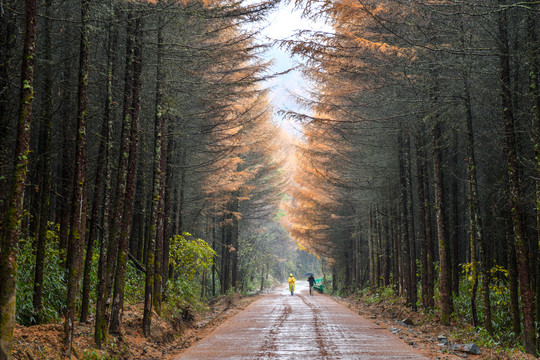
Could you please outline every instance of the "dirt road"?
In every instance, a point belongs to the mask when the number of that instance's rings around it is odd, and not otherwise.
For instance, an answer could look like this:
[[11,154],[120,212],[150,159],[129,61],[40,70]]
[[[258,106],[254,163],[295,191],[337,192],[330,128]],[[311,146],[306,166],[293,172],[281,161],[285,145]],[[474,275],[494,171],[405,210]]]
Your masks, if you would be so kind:
[[427,359],[402,342],[386,329],[378,326],[356,314],[328,297],[317,294],[309,296],[306,282],[299,280],[297,284],[297,290],[292,297],[285,286],[278,288],[250,305],[243,311],[224,323],[208,336],[184,351],[177,360],[194,359],[199,360],[212,359]]

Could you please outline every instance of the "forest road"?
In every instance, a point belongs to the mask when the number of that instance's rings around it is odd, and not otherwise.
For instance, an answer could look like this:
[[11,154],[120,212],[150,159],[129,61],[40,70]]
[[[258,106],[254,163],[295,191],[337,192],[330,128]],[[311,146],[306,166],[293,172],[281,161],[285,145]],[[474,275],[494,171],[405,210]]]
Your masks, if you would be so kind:
[[177,360],[232,359],[405,359],[428,359],[400,340],[385,328],[378,326],[324,295],[319,294],[309,295],[307,282],[300,280],[297,284],[296,293],[292,296],[285,285],[276,289],[250,305],[244,310],[222,324],[206,337],[181,353]]

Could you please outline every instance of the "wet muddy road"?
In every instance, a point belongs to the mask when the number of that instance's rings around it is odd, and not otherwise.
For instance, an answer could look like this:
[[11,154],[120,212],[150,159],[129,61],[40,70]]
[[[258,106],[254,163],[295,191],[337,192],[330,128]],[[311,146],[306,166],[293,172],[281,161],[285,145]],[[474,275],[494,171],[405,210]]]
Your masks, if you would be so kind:
[[427,359],[397,338],[386,329],[378,326],[356,314],[326,296],[316,294],[311,297],[308,293],[307,282],[299,280],[294,297],[290,295],[285,286],[273,291],[250,305],[243,311],[224,323],[208,336],[183,352],[177,359],[187,360],[222,359]]

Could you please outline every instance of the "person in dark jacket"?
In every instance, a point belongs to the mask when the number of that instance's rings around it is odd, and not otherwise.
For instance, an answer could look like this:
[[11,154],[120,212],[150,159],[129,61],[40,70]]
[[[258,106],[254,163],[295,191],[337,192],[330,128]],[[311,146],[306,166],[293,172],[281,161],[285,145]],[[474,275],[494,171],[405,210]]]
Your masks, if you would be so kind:
[[313,288],[315,281],[315,279],[313,275],[310,275],[307,280],[309,284],[309,291],[310,295],[313,295]]

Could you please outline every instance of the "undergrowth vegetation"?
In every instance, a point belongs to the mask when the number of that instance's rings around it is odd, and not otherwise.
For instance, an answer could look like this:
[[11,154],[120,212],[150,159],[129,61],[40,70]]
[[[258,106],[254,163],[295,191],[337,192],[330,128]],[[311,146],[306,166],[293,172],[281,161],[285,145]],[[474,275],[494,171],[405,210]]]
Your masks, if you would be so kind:
[[[64,269],[61,265],[61,259],[58,244],[58,227],[50,223],[47,233],[47,240],[45,252],[44,274],[43,291],[43,311],[42,316],[43,322],[59,322],[65,306],[66,290],[66,274]],[[18,323],[27,326],[36,322],[37,316],[34,311],[33,300],[36,256],[34,249],[35,243],[35,237],[28,237],[19,242],[19,255],[17,263],[17,277],[18,275],[17,288],[16,319]]]
[[[172,275],[167,284],[167,296],[164,308],[164,314],[168,319],[181,318],[185,320],[193,311],[198,312],[204,310],[205,306],[204,300],[201,296],[202,292],[203,274],[211,269],[215,252],[204,240],[194,237],[188,233],[176,235],[171,239],[169,268]],[[62,262],[62,257],[58,249],[58,226],[51,223],[47,235],[44,274],[42,323],[49,323],[60,322],[65,308],[66,290],[66,270]],[[32,236],[19,243],[17,294],[17,322],[22,325],[28,326],[36,323],[37,315],[34,311],[33,300],[36,257],[35,252],[35,240]],[[144,301],[144,292],[145,274],[132,263],[128,261],[125,286],[125,299],[127,304],[135,304]],[[94,254],[92,260],[91,283],[91,299],[95,299],[97,272],[98,254]],[[96,354],[87,353],[86,357],[93,359]],[[92,301],[90,305],[91,313],[95,310]]]
[[[491,335],[483,324],[485,308],[482,299],[482,276],[479,276],[478,292],[476,296],[477,315],[481,325],[473,329],[472,322],[471,300],[473,287],[473,281],[470,264],[462,264],[462,276],[460,277],[459,292],[452,297],[454,306],[452,316],[453,322],[459,330],[455,330],[450,336],[461,341],[475,342],[480,346],[490,348],[499,347],[504,352],[525,351],[521,342],[521,334],[516,334],[512,329],[512,313],[510,309],[510,292],[508,284],[508,271],[502,267],[497,265],[490,269],[490,299],[493,331]],[[355,296],[366,305],[374,305],[383,303],[387,305],[392,305],[400,303],[404,304],[404,299],[393,286],[382,286],[374,289],[365,288],[355,292]],[[423,309],[421,301],[421,283],[418,283],[418,312],[422,315],[422,323],[433,322],[438,316],[439,309]],[[435,283],[435,302],[439,301],[438,283]]]
[[[520,334],[517,334],[512,331],[512,319],[510,292],[508,285],[508,271],[500,266],[496,265],[490,269],[490,298],[492,322],[493,333],[491,335],[484,325],[485,313],[484,303],[482,300],[483,294],[481,290],[483,278],[479,276],[478,292],[476,301],[478,314],[478,318],[482,324],[475,329],[474,336],[479,345],[490,347],[498,345],[508,348],[517,347],[522,349],[519,339]],[[471,300],[473,287],[473,280],[470,263],[462,264],[463,274],[459,286],[460,291],[457,297],[454,293],[454,309],[453,316],[456,320],[461,319],[464,323],[472,324]],[[464,336],[461,334],[455,334],[458,336]]]

